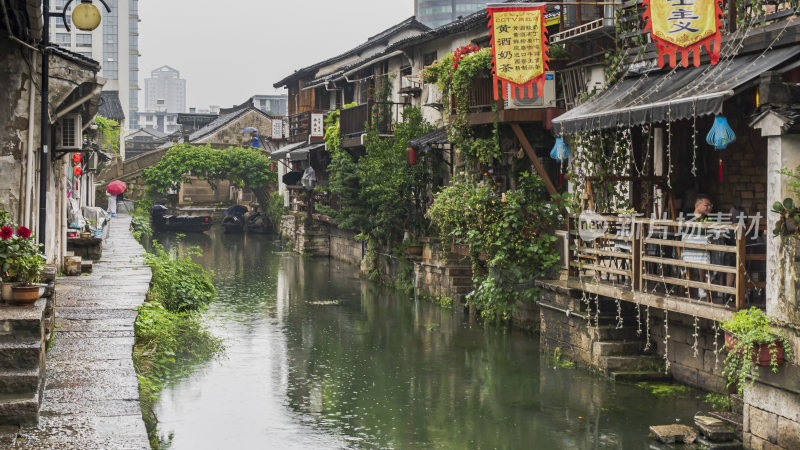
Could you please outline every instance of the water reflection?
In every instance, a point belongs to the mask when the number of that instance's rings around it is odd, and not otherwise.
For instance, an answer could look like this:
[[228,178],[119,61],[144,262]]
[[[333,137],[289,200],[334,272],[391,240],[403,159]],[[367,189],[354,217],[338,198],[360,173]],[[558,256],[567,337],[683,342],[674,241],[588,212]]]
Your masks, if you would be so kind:
[[[161,432],[174,433],[173,449],[218,448],[412,448],[644,448],[648,444],[647,425],[689,420],[699,404],[692,398],[661,400],[634,386],[612,383],[580,370],[553,369],[539,355],[536,337],[515,330],[471,324],[462,315],[411,299],[359,279],[356,268],[343,263],[282,253],[265,237],[214,234],[187,236],[180,245],[200,245],[205,253],[201,263],[213,272],[221,298],[208,312],[213,331],[226,339],[228,358],[164,391],[158,413]],[[162,236],[160,240],[172,244],[172,237]]]

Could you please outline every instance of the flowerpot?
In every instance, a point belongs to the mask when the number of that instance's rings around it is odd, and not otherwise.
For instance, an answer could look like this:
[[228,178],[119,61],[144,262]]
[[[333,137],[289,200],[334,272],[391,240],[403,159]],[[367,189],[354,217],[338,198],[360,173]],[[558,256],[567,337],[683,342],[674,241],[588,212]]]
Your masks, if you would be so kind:
[[13,291],[12,302],[21,305],[29,305],[34,303],[38,300],[39,296],[39,285],[27,286],[23,285],[13,286],[12,291]]
[[98,230],[93,230],[92,235],[92,237],[97,238],[102,238],[103,234],[103,230],[101,229],[96,229]]
[[91,237],[91,233],[89,232],[81,232],[80,235],[81,238],[87,238]]
[[7,302],[11,301],[13,297],[13,293],[12,288],[20,283],[17,282],[3,282],[0,286],[0,292],[3,301]]
[[[777,357],[776,361],[778,365],[783,364],[785,355],[783,343],[781,340],[777,339],[771,343],[755,344],[753,346],[753,363],[759,366],[770,366],[772,359],[771,350],[775,348],[777,349]],[[725,342],[728,352],[735,351],[737,340],[732,334],[725,332]]]

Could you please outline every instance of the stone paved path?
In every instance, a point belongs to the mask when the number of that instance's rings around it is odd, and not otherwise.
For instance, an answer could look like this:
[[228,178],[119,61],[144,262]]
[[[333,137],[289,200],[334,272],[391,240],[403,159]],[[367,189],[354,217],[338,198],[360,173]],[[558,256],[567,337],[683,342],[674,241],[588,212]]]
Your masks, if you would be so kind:
[[132,360],[132,349],[134,342],[134,323],[137,313],[134,309],[144,301],[151,277],[151,269],[142,262],[144,250],[134,239],[129,230],[130,216],[120,215],[111,221],[108,236],[104,242],[102,261],[95,261],[91,276],[59,277],[56,283],[56,330],[55,345],[46,357],[46,386],[38,428],[21,428],[15,447],[29,449],[150,449],[140,410],[137,379]]

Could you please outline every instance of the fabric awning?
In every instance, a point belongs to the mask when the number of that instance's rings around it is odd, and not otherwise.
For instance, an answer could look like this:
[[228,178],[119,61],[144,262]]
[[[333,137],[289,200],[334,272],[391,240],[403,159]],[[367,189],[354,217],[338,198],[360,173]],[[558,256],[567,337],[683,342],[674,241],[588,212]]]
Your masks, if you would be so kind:
[[288,157],[289,161],[298,161],[307,160],[309,153],[325,147],[324,143],[309,145],[305,147],[291,151]]
[[433,148],[433,146],[449,144],[448,136],[445,128],[440,128],[408,140],[407,144],[416,150],[421,153],[429,153]]
[[762,54],[752,54],[721,61],[715,66],[706,65],[698,67],[684,68],[679,67],[673,71],[651,73],[647,76],[625,79],[562,115],[552,121],[553,132],[557,135],[565,135],[594,130],[678,120],[721,113],[724,100],[734,95],[736,90],[766,71],[771,70],[800,54],[800,47],[795,46],[768,51]]
[[295,150],[306,145],[308,145],[307,142],[300,142],[285,146],[270,154],[270,160],[279,160],[286,159],[289,153],[293,150]]

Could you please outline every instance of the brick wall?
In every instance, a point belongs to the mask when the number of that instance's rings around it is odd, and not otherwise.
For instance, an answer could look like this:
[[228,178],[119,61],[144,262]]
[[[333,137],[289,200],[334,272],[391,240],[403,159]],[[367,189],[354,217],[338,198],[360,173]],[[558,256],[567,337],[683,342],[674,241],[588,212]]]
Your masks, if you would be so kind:
[[[707,194],[711,196],[714,203],[714,211],[721,212],[728,212],[732,206],[743,207],[749,216],[761,211],[761,217],[766,217],[767,207],[766,187],[767,183],[767,139],[761,137],[759,131],[748,129],[745,118],[735,118],[729,117],[729,122],[737,137],[736,141],[725,150],[717,151],[704,144],[701,151],[709,152],[705,168],[707,174],[713,174],[713,180],[706,180],[706,184],[709,188]],[[723,163],[723,183],[718,182],[718,167],[720,158]]]

